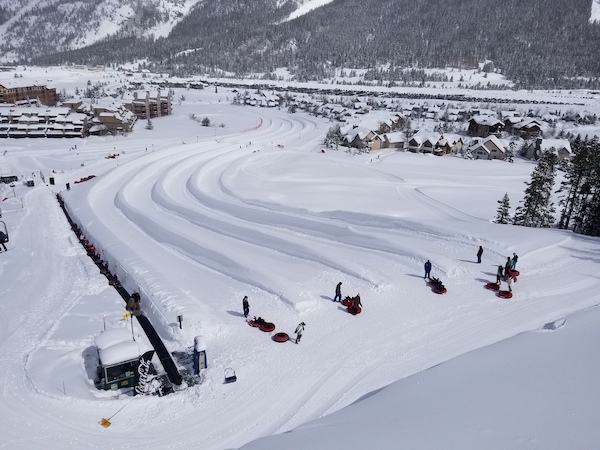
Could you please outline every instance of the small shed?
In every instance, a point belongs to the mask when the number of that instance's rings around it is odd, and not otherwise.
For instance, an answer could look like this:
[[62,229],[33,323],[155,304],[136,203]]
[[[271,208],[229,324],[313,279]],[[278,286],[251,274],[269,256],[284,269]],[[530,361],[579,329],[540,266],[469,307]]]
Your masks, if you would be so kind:
[[110,329],[101,333],[95,340],[95,344],[98,350],[99,359],[98,378],[96,385],[99,389],[110,390],[115,390],[125,387],[134,387],[136,384],[136,376],[141,354],[138,344],[133,340],[130,332],[125,329]]

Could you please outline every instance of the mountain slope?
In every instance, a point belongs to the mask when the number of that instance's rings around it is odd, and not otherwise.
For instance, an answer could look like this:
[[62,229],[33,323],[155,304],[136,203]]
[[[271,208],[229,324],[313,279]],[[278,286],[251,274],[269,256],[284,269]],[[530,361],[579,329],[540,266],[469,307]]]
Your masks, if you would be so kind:
[[11,2],[4,0],[0,4],[0,8],[4,8],[6,19],[0,27],[0,53],[11,56],[22,57],[36,56],[49,52],[63,51],[88,46],[109,36],[127,37],[132,36],[140,37],[147,36],[163,37],[168,35],[171,30],[189,11],[199,0],[93,0],[85,2],[77,2],[65,0],[21,1],[11,6]]
[[[271,72],[277,67],[288,67],[301,79],[327,77],[335,67],[373,68],[368,77],[399,82],[404,75],[394,67],[476,67],[478,62],[493,60],[495,67],[517,82],[518,87],[580,87],[597,88],[600,84],[600,24],[590,22],[591,0],[539,0],[534,4],[517,0],[464,0],[453,2],[438,0],[344,0],[305,2],[305,9],[311,4],[320,6],[289,21],[303,10],[302,2],[287,0],[256,0],[249,2],[238,0],[204,0],[195,3],[187,15],[178,20],[167,37],[149,38],[149,30],[165,22],[156,7],[147,6],[149,13],[143,14],[128,0],[113,15],[127,16],[128,7],[137,12],[135,16],[110,36],[88,47],[56,54],[51,53],[51,39],[45,40],[44,55],[32,60],[41,64],[126,62],[144,58],[161,70],[181,74],[215,71],[221,69],[243,75],[252,72]],[[59,49],[84,43],[83,33],[74,34],[79,37],[63,36],[64,45]],[[390,72],[384,73],[377,68],[391,63]],[[31,54],[40,55],[39,48],[31,44]],[[99,26],[95,23],[87,28],[95,31]]]

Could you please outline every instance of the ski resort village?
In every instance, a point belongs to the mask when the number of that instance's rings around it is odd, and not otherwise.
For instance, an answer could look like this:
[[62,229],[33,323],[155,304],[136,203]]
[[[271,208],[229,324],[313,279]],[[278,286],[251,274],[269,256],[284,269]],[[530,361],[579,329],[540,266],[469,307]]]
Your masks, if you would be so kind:
[[443,80],[404,86],[369,81],[360,69],[345,69],[320,82],[294,82],[283,68],[270,77],[169,76],[136,65],[2,66],[0,78],[0,448],[13,449],[370,449],[596,449],[599,441],[600,391],[597,387],[600,285],[600,92],[592,90],[522,90],[483,63],[476,69],[445,69]]

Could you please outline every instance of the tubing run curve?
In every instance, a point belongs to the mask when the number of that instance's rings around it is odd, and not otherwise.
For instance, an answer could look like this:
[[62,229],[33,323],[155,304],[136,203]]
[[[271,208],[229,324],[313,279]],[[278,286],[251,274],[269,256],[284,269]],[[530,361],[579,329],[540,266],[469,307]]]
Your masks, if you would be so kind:
[[[178,386],[182,384],[182,377],[177,368],[170,354],[153,326],[149,320],[145,315],[135,316],[155,351],[171,383]],[[113,286],[126,303],[131,296],[119,283],[117,277],[105,269],[103,261],[95,257],[95,252],[90,250],[91,244],[85,247],[89,255],[100,269],[101,273],[107,277],[109,284]],[[62,210],[73,230],[77,230],[78,226],[71,218],[67,211],[63,200],[58,193],[56,197]]]

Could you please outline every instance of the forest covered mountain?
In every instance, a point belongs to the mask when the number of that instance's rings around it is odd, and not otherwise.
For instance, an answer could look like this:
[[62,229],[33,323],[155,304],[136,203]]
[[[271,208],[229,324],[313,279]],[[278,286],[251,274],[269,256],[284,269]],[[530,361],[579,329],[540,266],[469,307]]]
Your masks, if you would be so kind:
[[[276,67],[288,67],[300,80],[325,78],[336,68],[371,68],[368,77],[386,82],[403,80],[406,67],[432,68],[447,67],[472,68],[486,60],[494,61],[485,69],[500,71],[523,88],[600,88],[600,23],[589,23],[592,0],[428,0],[334,0],[292,20],[286,19],[305,2],[289,0],[95,0],[84,2],[49,0],[38,2],[21,1],[25,6],[17,10],[8,8],[8,0],[0,0],[0,37],[0,53],[14,55],[15,59],[38,64],[100,64],[121,63],[144,59],[151,69],[182,75],[228,71],[240,76],[253,72],[273,72]],[[106,17],[127,17],[117,24],[105,21]]]

